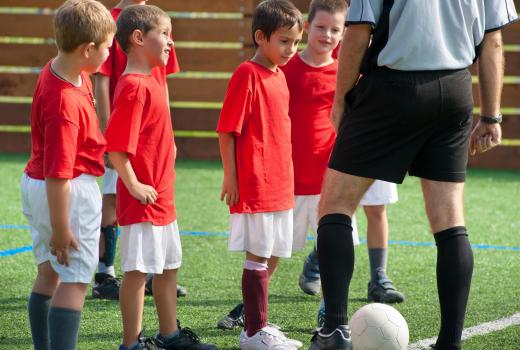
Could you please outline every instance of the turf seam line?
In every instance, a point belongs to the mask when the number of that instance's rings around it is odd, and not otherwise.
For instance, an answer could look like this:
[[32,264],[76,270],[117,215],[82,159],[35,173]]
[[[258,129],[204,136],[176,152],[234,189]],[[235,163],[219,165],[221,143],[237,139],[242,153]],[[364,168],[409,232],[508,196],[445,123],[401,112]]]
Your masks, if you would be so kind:
[[[483,335],[502,330],[515,325],[520,325],[520,313],[516,313],[508,317],[501,318],[494,321],[484,323],[471,327],[464,329],[462,335],[462,340],[466,340],[473,337]],[[408,346],[408,350],[417,350],[430,349],[429,346],[435,343],[438,337],[433,337],[427,339],[421,340]]]

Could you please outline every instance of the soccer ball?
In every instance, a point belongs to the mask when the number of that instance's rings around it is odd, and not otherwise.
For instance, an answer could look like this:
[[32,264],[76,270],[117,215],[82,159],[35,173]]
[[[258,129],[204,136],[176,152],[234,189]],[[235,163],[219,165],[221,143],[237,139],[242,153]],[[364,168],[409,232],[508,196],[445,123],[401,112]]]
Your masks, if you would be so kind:
[[349,323],[352,334],[353,350],[406,350],[409,340],[409,329],[406,321],[400,313],[392,307],[384,304],[376,303],[372,303],[364,306],[355,312]]

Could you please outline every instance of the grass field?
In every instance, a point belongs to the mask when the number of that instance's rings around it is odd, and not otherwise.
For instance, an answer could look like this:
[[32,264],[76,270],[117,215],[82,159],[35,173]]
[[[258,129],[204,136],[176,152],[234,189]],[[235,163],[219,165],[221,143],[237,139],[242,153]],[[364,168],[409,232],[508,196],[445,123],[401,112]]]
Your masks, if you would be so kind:
[[[513,249],[520,246],[520,220],[519,209],[520,187],[520,172],[473,170],[469,172],[465,200],[467,221],[471,242],[480,246],[474,249],[475,269],[466,322],[466,328],[520,312],[520,250]],[[390,246],[389,275],[408,300],[396,307],[408,321],[412,342],[436,336],[439,325],[439,315],[435,279],[435,263],[436,249],[430,245],[410,245],[402,242],[432,242],[425,216],[417,178],[407,178],[399,188],[400,201],[389,208],[390,236],[394,243]],[[179,300],[179,318],[183,324],[192,328],[206,341],[216,343],[220,349],[237,349],[239,331],[221,331],[215,328],[216,320],[241,300],[240,288],[242,255],[227,252],[227,238],[223,235],[188,234],[182,237],[184,259],[179,278],[180,283],[188,287],[190,295]],[[227,208],[218,200],[222,175],[220,164],[215,162],[178,161],[177,166],[176,201],[180,230],[195,232],[222,233],[227,231],[228,217]],[[6,256],[0,255],[0,350],[31,349],[31,344],[25,307],[35,273],[32,253],[27,252]],[[282,262],[270,288],[270,320],[282,326],[289,336],[301,340],[306,348],[310,340],[310,332],[315,326],[315,315],[319,299],[302,293],[296,283],[306,251],[295,254],[293,258]],[[0,252],[30,245],[31,239],[27,229],[10,227],[6,225],[27,225],[20,208],[19,180],[27,157],[0,154],[0,197],[3,204],[0,213]],[[79,349],[116,349],[121,339],[121,326],[118,302],[94,300],[89,297],[86,302],[80,333]],[[464,342],[464,349],[520,349],[520,326],[514,326],[501,331],[473,338]],[[368,261],[365,244],[356,248],[356,266],[350,294],[349,315],[366,303],[366,286],[368,275]],[[152,298],[146,297],[145,317],[146,334],[153,335],[158,328]],[[366,226],[363,215],[358,215],[358,221],[362,237]]]

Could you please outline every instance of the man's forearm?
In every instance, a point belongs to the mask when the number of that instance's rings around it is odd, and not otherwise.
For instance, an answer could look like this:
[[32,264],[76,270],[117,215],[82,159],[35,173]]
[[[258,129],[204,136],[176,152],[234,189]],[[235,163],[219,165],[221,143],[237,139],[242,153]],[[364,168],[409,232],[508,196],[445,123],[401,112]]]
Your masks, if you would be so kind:
[[481,115],[492,116],[497,116],[500,112],[500,102],[502,89],[504,70],[504,61],[502,39],[501,30],[488,33],[484,36],[481,52],[478,62],[479,86]]
[[45,180],[50,219],[53,233],[60,232],[69,232],[69,206],[70,186],[70,182],[68,179],[46,178]]
[[358,25],[352,25],[347,28],[340,49],[337,77],[335,98],[335,102],[342,104],[345,96],[354,86],[359,78],[361,65],[365,54],[370,42],[371,31],[372,29],[370,25],[360,24]]

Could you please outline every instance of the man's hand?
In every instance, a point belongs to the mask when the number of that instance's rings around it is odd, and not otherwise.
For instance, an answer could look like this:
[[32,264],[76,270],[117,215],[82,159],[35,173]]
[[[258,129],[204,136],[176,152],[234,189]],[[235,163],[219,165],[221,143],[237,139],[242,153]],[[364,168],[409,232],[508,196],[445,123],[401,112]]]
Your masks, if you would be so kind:
[[472,132],[470,142],[470,155],[474,156],[478,153],[482,153],[488,151],[501,143],[502,132],[500,124],[486,124],[479,121]]
[[129,187],[130,194],[142,204],[145,205],[150,204],[154,204],[157,199],[158,195],[157,191],[151,186],[143,184],[139,182],[137,182]]
[[79,252],[79,245],[71,231],[68,230],[63,232],[59,232],[53,231],[51,238],[50,243],[51,254],[57,257],[58,263],[69,267],[69,247]]
[[239,194],[237,180],[236,178],[228,179],[225,177],[223,181],[222,189],[220,197],[221,202],[225,199],[226,205],[231,206],[232,206],[236,205],[239,201]]

